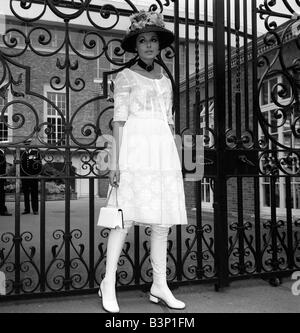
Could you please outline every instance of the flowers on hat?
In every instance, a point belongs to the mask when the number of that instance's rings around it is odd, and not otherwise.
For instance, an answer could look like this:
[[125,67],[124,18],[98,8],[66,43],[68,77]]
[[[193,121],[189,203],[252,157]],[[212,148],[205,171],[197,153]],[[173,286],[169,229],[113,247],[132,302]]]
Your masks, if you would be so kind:
[[141,10],[141,11],[130,16],[129,18],[131,22],[128,32],[130,32],[142,29],[146,27],[147,26],[156,26],[164,28],[165,24],[163,20],[163,15],[154,11],[149,11]]

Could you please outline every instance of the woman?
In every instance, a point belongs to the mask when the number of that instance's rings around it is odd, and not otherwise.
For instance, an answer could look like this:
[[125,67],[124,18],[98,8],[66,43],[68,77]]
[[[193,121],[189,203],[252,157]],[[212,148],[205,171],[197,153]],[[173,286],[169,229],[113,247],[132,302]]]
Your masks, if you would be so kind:
[[[102,298],[102,304],[104,309],[109,312],[119,312],[115,289],[117,265],[128,230],[134,224],[146,226],[151,226],[151,245],[150,258],[153,271],[153,283],[150,290],[150,301],[157,303],[162,302],[169,307],[175,309],[185,309],[185,304],[174,297],[167,284],[166,275],[167,253],[167,238],[171,225],[187,224],[187,220],[183,182],[180,162],[173,135],[174,125],[172,117],[172,88],[171,81],[161,73],[161,69],[154,61],[161,49],[170,45],[174,39],[173,33],[165,28],[162,15],[152,12],[142,11],[131,16],[131,24],[129,30],[122,42],[122,48],[128,52],[136,52],[139,57],[138,62],[129,69],[125,69],[117,75],[115,82],[114,101],[113,135],[116,143],[113,152],[113,161],[110,173],[110,191],[112,186],[117,191],[118,205],[122,208],[125,224],[125,229],[111,229],[108,239],[105,277],[100,284],[99,294]],[[108,198],[108,205],[113,205],[116,193]]]

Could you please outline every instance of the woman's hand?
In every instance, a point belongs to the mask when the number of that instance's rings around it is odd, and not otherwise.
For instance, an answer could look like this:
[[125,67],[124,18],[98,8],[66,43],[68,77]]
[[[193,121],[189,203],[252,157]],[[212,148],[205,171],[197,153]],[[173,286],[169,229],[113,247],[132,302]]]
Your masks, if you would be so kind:
[[110,185],[114,187],[118,187],[119,186],[120,176],[120,170],[111,170],[109,173],[109,177]]

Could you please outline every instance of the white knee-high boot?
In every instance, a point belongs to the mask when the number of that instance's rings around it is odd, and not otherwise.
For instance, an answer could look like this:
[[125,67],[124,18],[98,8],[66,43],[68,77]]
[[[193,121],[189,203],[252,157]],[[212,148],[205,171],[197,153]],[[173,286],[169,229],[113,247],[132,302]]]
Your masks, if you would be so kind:
[[126,238],[128,231],[128,228],[123,229],[111,229],[110,233],[108,237],[107,245],[106,262],[106,267],[105,278],[101,281],[98,295],[102,298],[102,305],[105,311],[115,313],[119,312],[119,308],[118,303],[116,297],[116,293],[115,289],[116,285],[116,275],[118,264],[119,258]]
[[181,301],[176,299],[169,288],[167,284],[166,276],[167,262],[167,240],[168,236],[169,228],[157,226],[153,226],[151,234],[151,241],[150,258],[152,266],[153,272],[153,283],[150,290],[150,301],[155,303],[159,303],[161,301],[169,307],[173,309],[185,309],[185,304]]

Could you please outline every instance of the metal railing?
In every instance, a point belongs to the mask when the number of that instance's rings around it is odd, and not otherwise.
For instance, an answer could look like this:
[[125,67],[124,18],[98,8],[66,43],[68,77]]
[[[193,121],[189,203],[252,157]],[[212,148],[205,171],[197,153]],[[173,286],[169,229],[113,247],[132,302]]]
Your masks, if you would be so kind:
[[[297,72],[297,61],[283,66],[285,45],[282,41],[289,28],[298,18],[293,16],[294,8],[285,1],[286,16],[276,11],[266,1],[258,7],[257,1],[229,0],[222,2],[216,0],[186,1],[155,1],[151,6],[152,10],[169,10],[165,20],[174,25],[175,43],[159,57],[158,62],[173,82],[175,126],[177,135],[202,136],[205,148],[204,175],[210,185],[205,187],[202,180],[186,183],[189,226],[172,228],[168,245],[168,279],[171,284],[200,283],[213,282],[217,290],[228,285],[229,281],[257,276],[270,278],[273,282],[299,268],[299,217],[293,215],[292,198],[295,180],[299,175],[299,148],[285,146],[273,133],[272,129],[290,126],[291,138],[299,140],[299,102]],[[12,100],[4,99],[4,106],[0,112],[1,120],[12,133],[12,140],[1,144],[12,170],[10,175],[3,172],[1,177],[13,185],[14,217],[1,217],[0,238],[0,269],[7,277],[6,296],[1,296],[2,301],[13,297],[30,297],[62,293],[92,292],[99,284],[105,263],[105,241],[109,230],[96,230],[95,223],[101,203],[97,191],[105,194],[107,168],[102,168],[106,158],[108,142],[103,135],[111,134],[111,125],[113,105],[113,78],[118,71],[133,64],[137,57],[126,58],[120,47],[114,47],[113,57],[108,51],[111,43],[120,43],[121,36],[109,33],[118,28],[120,19],[139,9],[131,2],[124,0],[120,9],[110,5],[96,6],[89,0],[77,2],[47,0],[33,1],[11,1],[12,22],[3,38],[0,52],[1,70],[1,96],[5,98],[9,90]],[[125,244],[119,263],[118,288],[147,288],[151,281],[151,268],[149,262],[149,229],[135,227]],[[37,217],[22,215],[22,180],[33,176],[22,172],[22,155],[28,138],[35,139],[31,146],[40,153],[42,167],[34,176],[40,183],[39,199],[40,211]],[[274,87],[270,95],[278,109],[272,116],[282,124],[266,121],[260,102],[260,95],[267,80],[274,75],[282,75],[288,80]],[[277,218],[277,178],[284,178],[286,195],[283,217]],[[63,201],[55,204],[49,200],[48,186],[50,182],[64,183]],[[64,28],[54,48],[52,42],[60,35],[43,21],[46,11],[51,11]],[[112,71],[108,65],[103,72],[102,89],[93,83],[93,67],[103,62],[114,66]],[[261,211],[262,179],[269,184],[269,214]],[[84,16],[90,26],[78,29],[84,52],[74,42],[72,32],[77,31],[76,20]],[[265,21],[268,33],[264,36],[257,38],[257,23],[258,13]],[[47,85],[53,93],[63,93],[64,102],[54,101],[40,88]],[[258,45],[270,46],[273,42],[276,51],[258,56]],[[283,97],[289,87],[293,102],[282,106],[276,96]],[[286,26],[276,27],[269,20],[278,17],[287,18]],[[88,198],[76,200],[75,190],[85,186]],[[32,16],[19,14],[17,9],[30,12],[35,6],[41,9]],[[51,109],[55,116],[55,122],[45,119],[44,112]],[[207,200],[212,209],[204,209],[204,193]],[[296,38],[290,41],[297,50],[299,46]],[[52,168],[54,162],[61,164],[59,169]],[[173,61],[173,71],[165,64]],[[183,167],[183,176],[189,173]],[[26,25],[26,34],[21,28]],[[214,108],[209,107],[212,99]],[[60,127],[60,135],[55,137]]]

